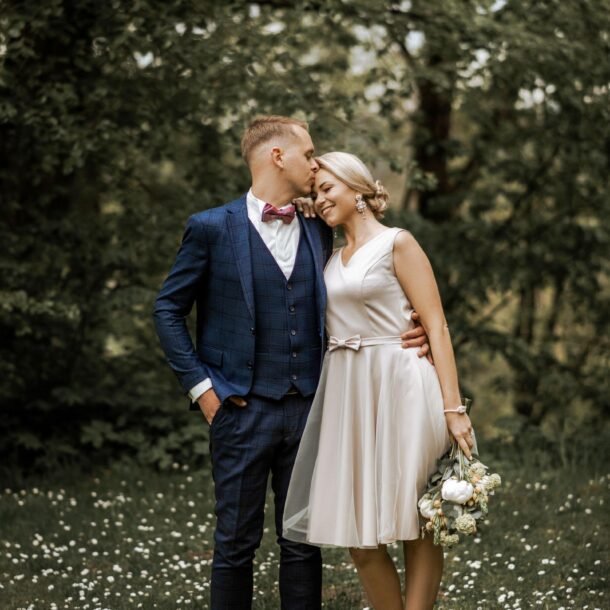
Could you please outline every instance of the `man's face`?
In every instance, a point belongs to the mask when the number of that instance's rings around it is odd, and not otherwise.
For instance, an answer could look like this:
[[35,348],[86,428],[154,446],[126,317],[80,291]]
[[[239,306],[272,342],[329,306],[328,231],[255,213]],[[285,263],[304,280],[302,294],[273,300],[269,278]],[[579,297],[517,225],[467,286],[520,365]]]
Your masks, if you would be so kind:
[[284,176],[295,192],[295,197],[305,196],[310,194],[313,189],[315,178],[315,173],[318,169],[318,165],[314,157],[314,148],[313,143],[309,134],[306,130],[298,126],[293,126],[292,130],[294,135],[286,139],[282,157],[284,164]]

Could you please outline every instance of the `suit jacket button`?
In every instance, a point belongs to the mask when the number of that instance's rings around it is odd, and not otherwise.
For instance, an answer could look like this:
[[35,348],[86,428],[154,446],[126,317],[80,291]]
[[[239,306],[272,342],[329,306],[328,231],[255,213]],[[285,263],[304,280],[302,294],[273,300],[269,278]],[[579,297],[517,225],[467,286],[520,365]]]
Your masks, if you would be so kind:
[[255,328],[253,327],[251,327],[250,330],[253,335],[255,334]]
[[253,369],[253,363],[252,361],[248,361],[247,364],[247,368],[249,369]]
[[292,380],[296,380],[297,379],[297,375],[296,374],[292,374],[294,375],[291,375]]

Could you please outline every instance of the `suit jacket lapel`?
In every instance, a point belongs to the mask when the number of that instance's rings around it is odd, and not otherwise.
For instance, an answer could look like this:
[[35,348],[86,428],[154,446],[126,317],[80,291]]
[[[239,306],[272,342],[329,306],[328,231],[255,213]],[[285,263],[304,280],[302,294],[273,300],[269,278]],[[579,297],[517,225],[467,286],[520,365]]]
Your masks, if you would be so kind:
[[316,275],[316,290],[318,298],[319,308],[319,314],[323,319],[326,306],[326,290],[324,282],[324,250],[320,235],[315,225],[315,221],[309,221],[304,219],[298,214],[297,215],[301,228],[304,233],[308,241],[313,256]]
[[227,223],[234,255],[238,270],[245,300],[250,313],[253,319],[255,318],[252,266],[252,261],[250,243],[249,222],[246,203],[246,195],[243,195],[241,198],[230,203],[227,208]]

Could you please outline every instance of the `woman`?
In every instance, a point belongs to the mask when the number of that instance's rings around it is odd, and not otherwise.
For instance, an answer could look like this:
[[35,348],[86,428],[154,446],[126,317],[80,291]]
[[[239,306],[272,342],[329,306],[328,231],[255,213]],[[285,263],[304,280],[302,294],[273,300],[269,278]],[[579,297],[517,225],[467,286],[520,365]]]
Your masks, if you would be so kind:
[[[328,296],[326,326],[329,340],[319,387],[310,412],[293,471],[284,514],[284,537],[313,545],[348,547],[371,604],[378,610],[415,610],[433,608],[442,576],[443,552],[429,537],[420,538],[417,502],[438,459],[448,448],[451,434],[469,457],[474,443],[470,419],[462,410],[452,346],[433,272],[427,257],[411,234],[401,229],[384,227],[378,220],[387,206],[388,194],[360,160],[349,153],[333,152],[318,158],[315,209],[330,227],[343,226],[347,244],[332,255],[324,272]],[[411,315],[416,308],[429,339],[436,366],[417,356],[417,348],[403,349],[399,335],[413,326]],[[403,540],[405,563],[405,597],[401,594],[400,578],[385,545]]]

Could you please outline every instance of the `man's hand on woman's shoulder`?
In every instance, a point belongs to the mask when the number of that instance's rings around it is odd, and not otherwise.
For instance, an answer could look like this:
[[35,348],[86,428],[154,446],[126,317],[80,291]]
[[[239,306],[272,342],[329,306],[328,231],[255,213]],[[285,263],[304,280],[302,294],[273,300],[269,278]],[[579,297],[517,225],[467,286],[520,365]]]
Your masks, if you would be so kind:
[[293,200],[293,202],[299,212],[302,213],[305,218],[315,218],[316,216],[315,208],[313,199],[309,197],[301,197]]

